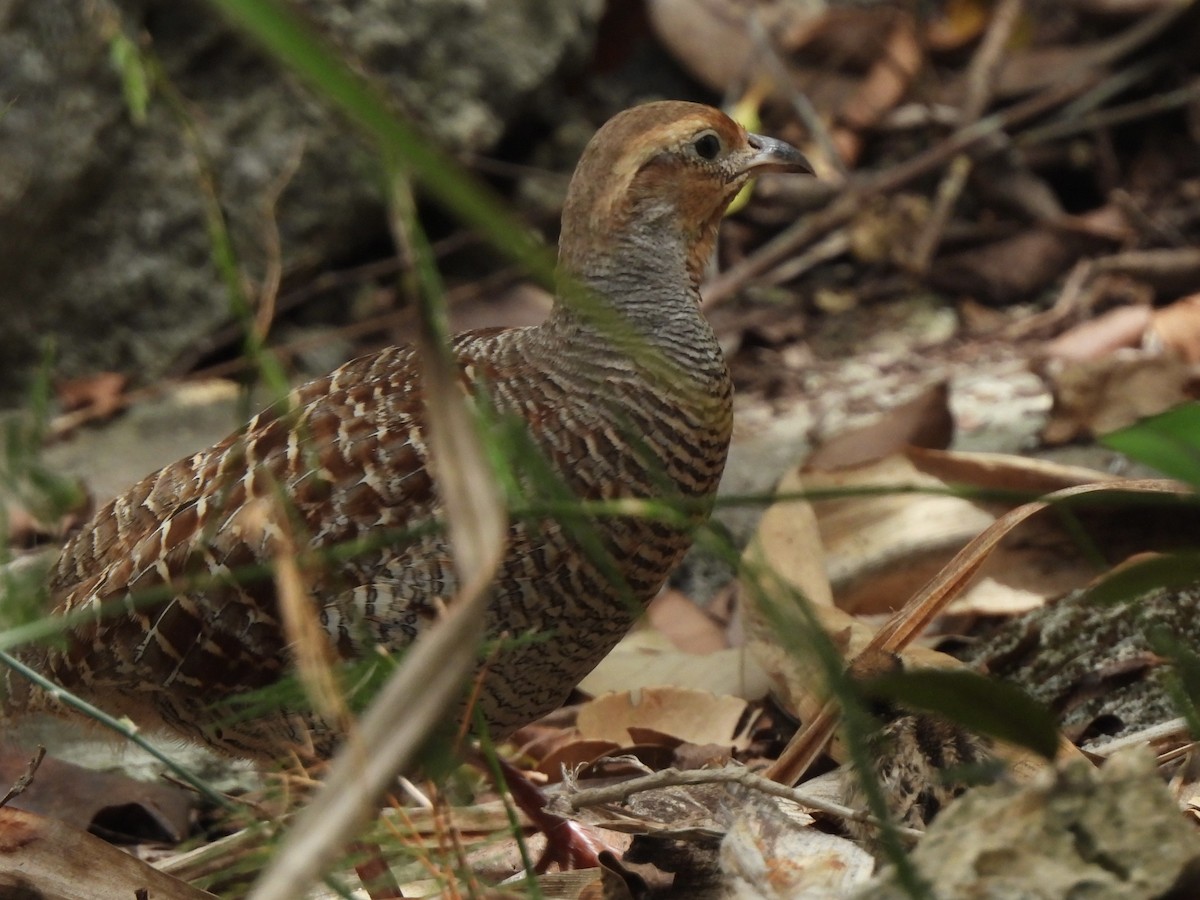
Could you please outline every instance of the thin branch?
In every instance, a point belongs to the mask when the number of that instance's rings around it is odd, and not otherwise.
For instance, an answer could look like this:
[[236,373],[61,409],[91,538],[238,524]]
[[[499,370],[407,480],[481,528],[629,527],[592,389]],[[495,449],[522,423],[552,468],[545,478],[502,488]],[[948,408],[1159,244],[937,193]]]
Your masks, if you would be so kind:
[[294,178],[300,167],[304,154],[304,143],[301,139],[285,163],[279,175],[268,187],[263,199],[264,230],[263,241],[266,259],[263,282],[260,288],[253,324],[260,342],[266,340],[275,316],[276,307],[283,276],[283,254],[281,237],[276,212],[279,201],[284,191]]
[[[960,123],[973,123],[981,117],[991,102],[999,70],[1004,60],[1003,52],[1010,42],[1024,8],[1024,0],[1000,0],[994,11],[988,27],[968,70],[966,97],[962,106]],[[914,246],[911,264],[916,273],[926,273],[940,245],[945,229],[973,168],[973,160],[964,152],[953,159],[938,185],[932,210]]]
[[1120,106],[1099,110],[1074,120],[1054,122],[1030,130],[1016,139],[1017,144],[1023,148],[1071,136],[1077,133],[1107,128],[1157,115],[1190,105],[1200,98],[1200,79],[1194,79],[1182,87]]
[[9,802],[22,793],[32,784],[36,773],[46,755],[46,748],[39,744],[34,754],[27,765],[25,772],[18,778],[0,800],[0,808],[7,806]]

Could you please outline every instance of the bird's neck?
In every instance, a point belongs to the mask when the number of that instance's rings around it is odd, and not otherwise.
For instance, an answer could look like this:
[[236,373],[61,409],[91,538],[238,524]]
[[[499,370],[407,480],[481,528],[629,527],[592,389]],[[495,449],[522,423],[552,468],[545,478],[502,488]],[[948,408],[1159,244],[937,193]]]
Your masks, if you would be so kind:
[[642,232],[609,239],[616,244],[608,254],[581,257],[561,255],[559,299],[545,328],[569,343],[588,347],[589,352],[608,352],[654,368],[660,363],[667,368],[666,377],[710,384],[728,379],[724,358],[710,326],[700,312],[699,282],[701,275],[697,254],[681,243],[666,241],[660,236]]

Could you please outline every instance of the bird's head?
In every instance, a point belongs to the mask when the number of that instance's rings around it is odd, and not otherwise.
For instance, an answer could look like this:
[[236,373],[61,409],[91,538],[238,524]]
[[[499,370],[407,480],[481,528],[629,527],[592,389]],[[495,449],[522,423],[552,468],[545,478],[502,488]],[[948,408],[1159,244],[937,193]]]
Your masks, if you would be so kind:
[[751,133],[717,109],[696,103],[667,101],[644,104],[621,112],[599,129],[586,148],[567,191],[560,245],[560,264],[575,275],[586,275],[612,263],[612,255],[637,244],[648,250],[657,244],[664,260],[682,251],[691,280],[697,284],[713,248],[718,224],[728,205],[751,178],[766,171],[812,173],[811,166],[800,152],[785,142]]

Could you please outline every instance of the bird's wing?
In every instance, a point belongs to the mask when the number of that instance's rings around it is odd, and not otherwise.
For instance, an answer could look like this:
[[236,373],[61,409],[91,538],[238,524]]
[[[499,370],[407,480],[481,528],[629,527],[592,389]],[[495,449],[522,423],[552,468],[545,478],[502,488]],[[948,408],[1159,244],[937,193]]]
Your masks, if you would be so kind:
[[[152,474],[103,508],[64,549],[50,579],[50,594],[58,612],[93,611],[72,629],[71,646],[60,659],[122,669],[132,666],[162,672],[186,658],[222,657],[219,681],[242,684],[243,669],[282,659],[275,584],[271,566],[281,554],[304,554],[310,591],[347,577],[338,568],[353,564],[354,547],[345,552],[350,564],[335,555],[346,541],[375,541],[379,553],[381,530],[389,553],[400,552],[413,525],[432,516],[436,503],[422,439],[422,401],[411,349],[392,348],[347,364],[331,375],[296,390],[289,412],[266,411],[223,442]],[[153,655],[166,655],[161,668],[154,668]]]

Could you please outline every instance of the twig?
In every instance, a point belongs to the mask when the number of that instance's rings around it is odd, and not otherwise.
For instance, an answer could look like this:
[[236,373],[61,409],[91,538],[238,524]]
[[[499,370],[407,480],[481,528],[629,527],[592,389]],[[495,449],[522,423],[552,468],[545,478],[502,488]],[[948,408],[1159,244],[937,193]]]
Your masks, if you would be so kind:
[[1097,273],[1120,273],[1146,280],[1189,280],[1200,277],[1200,247],[1177,247],[1122,251],[1094,261]]
[[[1024,7],[1024,0],[1000,0],[994,11],[989,25],[967,73],[967,95],[962,107],[961,124],[972,123],[979,119],[991,101],[998,72],[1003,60],[1003,51],[1009,43]],[[910,263],[914,271],[922,274],[926,272],[940,244],[945,229],[973,167],[973,161],[963,152],[955,157],[941,179],[929,217],[915,243]]]
[[1123,274],[1154,284],[1200,279],[1200,249],[1189,247],[1177,247],[1118,252],[1102,258],[1079,260],[1067,276],[1056,300],[1049,309],[1014,322],[1004,329],[1003,336],[1011,340],[1023,339],[1036,334],[1047,334],[1074,313],[1082,313],[1096,302],[1093,280],[1102,275]]
[[10,801],[21,794],[32,784],[34,777],[46,754],[46,748],[39,744],[37,749],[27,765],[25,772],[18,778],[0,800],[0,808],[7,806]]
[[1141,747],[1170,740],[1185,740],[1185,744],[1160,755],[1157,761],[1159,765],[1176,759],[1181,752],[1191,749],[1195,744],[1189,738],[1186,720],[1182,717],[1177,717],[1138,730],[1107,742],[1102,745],[1088,751],[1089,756],[1107,759],[1118,753],[1131,747]]
[[970,156],[964,153],[955,157],[944,172],[936,190],[930,211],[922,229],[915,242],[907,264],[910,270],[919,275],[926,274],[941,243],[945,230],[974,166]]
[[794,279],[821,264],[842,255],[850,249],[851,243],[848,230],[843,227],[822,238],[798,255],[782,263],[760,279],[765,285],[776,285]]
[[1106,128],[1149,117],[1191,104],[1200,96],[1200,79],[1194,79],[1186,85],[1177,89],[1119,106],[1097,111],[1074,120],[1055,122],[1033,129],[1018,137],[1016,141],[1019,146],[1025,147],[1063,138],[1082,132]]
[[[193,883],[208,876],[224,874],[245,867],[246,861],[261,858],[267,854],[275,836],[274,828],[263,822],[254,822],[244,828],[156,862],[156,868],[181,880]],[[291,817],[286,814],[273,824],[283,824]]]
[[1192,243],[1176,223],[1163,222],[1152,216],[1143,207],[1128,191],[1122,188],[1116,188],[1110,192],[1109,197],[1112,204],[1129,224],[1136,234],[1151,236],[1154,240],[1144,240],[1142,244],[1165,244],[1180,248],[1189,247]]
[[1115,97],[1126,92],[1173,61],[1175,55],[1166,51],[1143,58],[1138,58],[1131,65],[1117,71],[1072,102],[1064,106],[1061,112],[1062,118],[1072,120],[1091,113],[1102,107]]
[[1126,30],[1086,48],[1077,58],[1077,62],[1068,72],[1084,68],[1095,69],[1109,64],[1148,44],[1194,6],[1192,0],[1176,0],[1167,4],[1157,11],[1137,20]]
[[[576,812],[581,809],[619,802],[637,793],[677,786],[711,784],[735,784],[846,820],[875,825],[880,824],[867,813],[810,795],[757,774],[739,765],[729,765],[719,769],[681,770],[671,768],[603,787],[580,789],[571,793],[558,795],[551,805],[565,805],[569,811]],[[907,838],[919,839],[924,832],[909,827],[897,826],[899,832]]]
[[1003,52],[1009,43],[1024,9],[1024,0],[1000,0],[994,10],[991,21],[967,72],[967,95],[962,107],[963,122],[978,120],[989,104],[993,95],[999,70],[1004,60]]
[[1033,314],[1010,324],[1003,332],[1005,339],[1018,340],[1037,333],[1046,333],[1056,325],[1064,320],[1078,304],[1085,288],[1097,272],[1096,261],[1084,259],[1077,262],[1065,279],[1062,287],[1053,305],[1047,310]]
[[279,199],[298,171],[304,155],[304,140],[299,140],[292,154],[285,162],[280,174],[269,186],[263,198],[264,230],[263,241],[265,248],[266,264],[264,278],[259,291],[254,327],[260,341],[265,341],[274,319],[283,274],[282,245],[276,212]]

